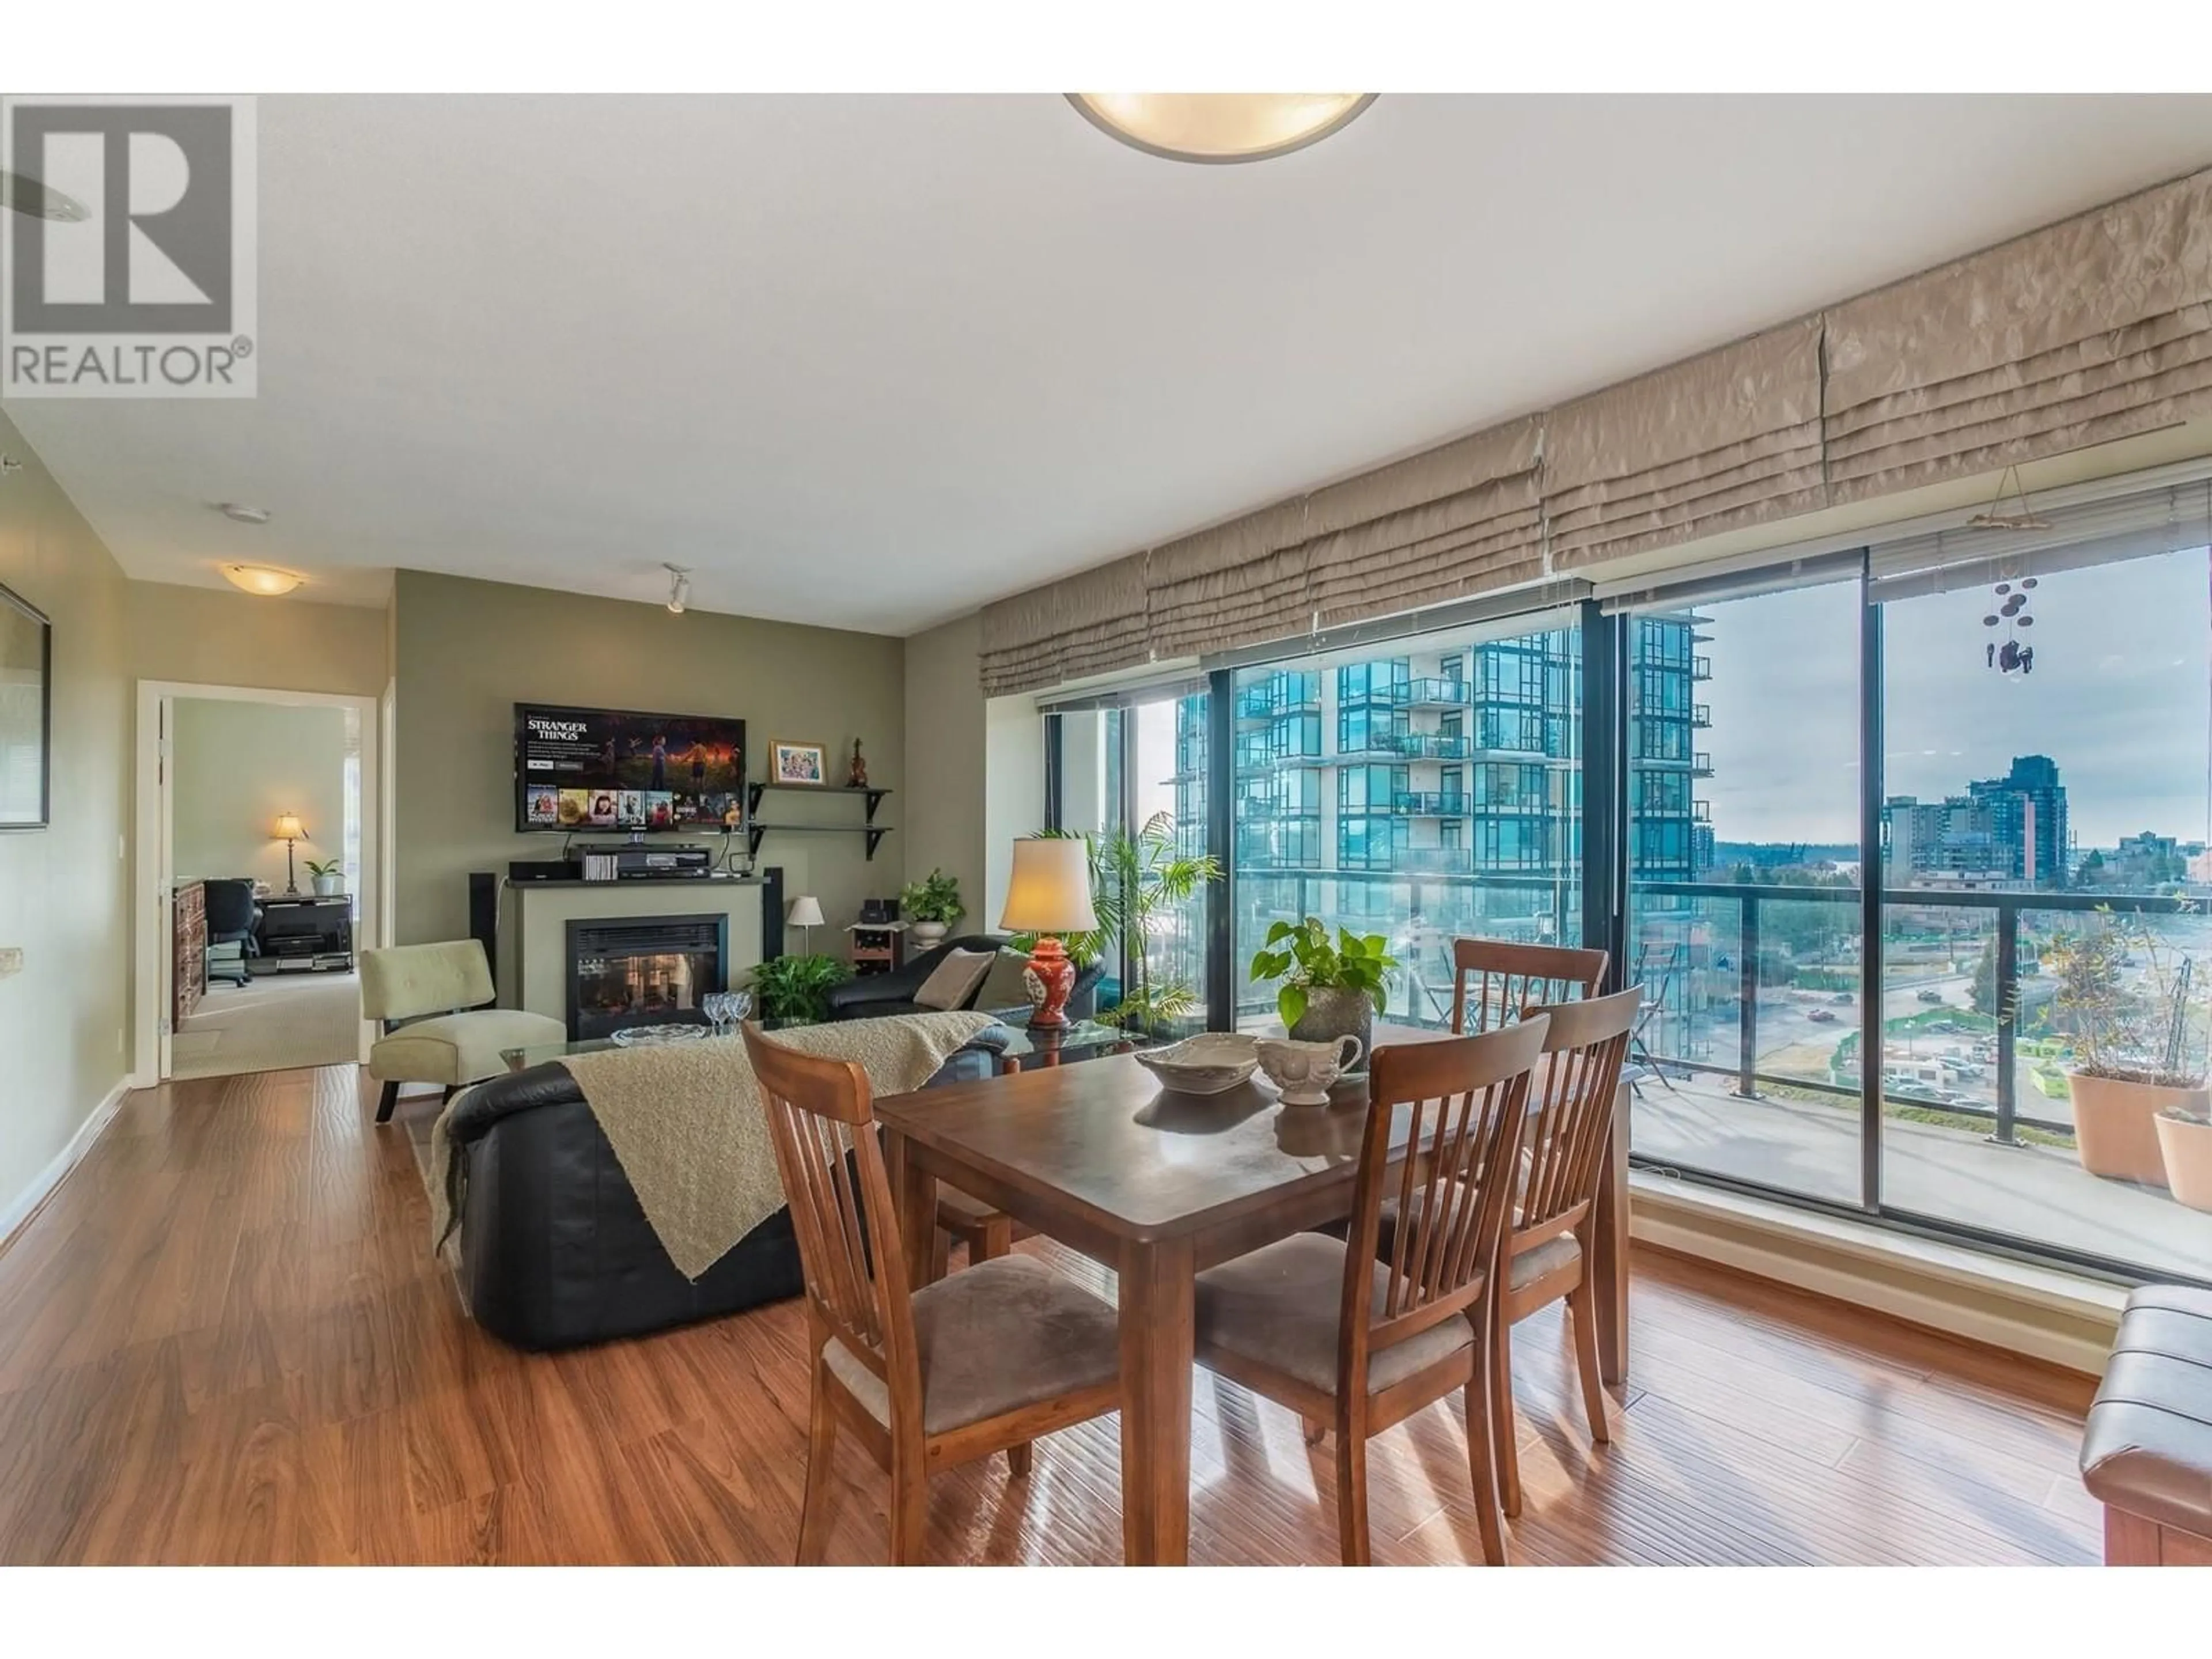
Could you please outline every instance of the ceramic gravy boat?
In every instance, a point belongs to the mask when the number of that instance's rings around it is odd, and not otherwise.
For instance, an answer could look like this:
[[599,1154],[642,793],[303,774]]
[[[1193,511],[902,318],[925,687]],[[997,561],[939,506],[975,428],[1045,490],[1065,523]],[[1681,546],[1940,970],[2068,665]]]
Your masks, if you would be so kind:
[[1260,1067],[1280,1089],[1282,1104],[1309,1106],[1328,1104],[1328,1091],[1343,1073],[1357,1064],[1364,1051],[1358,1036],[1347,1034],[1330,1042],[1297,1042],[1281,1039],[1262,1039],[1256,1047]]

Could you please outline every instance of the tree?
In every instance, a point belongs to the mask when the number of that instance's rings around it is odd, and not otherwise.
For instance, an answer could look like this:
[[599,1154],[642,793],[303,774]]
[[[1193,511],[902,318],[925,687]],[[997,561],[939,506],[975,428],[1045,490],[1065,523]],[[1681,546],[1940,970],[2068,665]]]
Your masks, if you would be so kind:
[[1984,939],[1973,973],[1972,990],[1972,1006],[1975,1012],[1994,1018],[2002,1016],[1999,955],[1996,935],[1992,933]]

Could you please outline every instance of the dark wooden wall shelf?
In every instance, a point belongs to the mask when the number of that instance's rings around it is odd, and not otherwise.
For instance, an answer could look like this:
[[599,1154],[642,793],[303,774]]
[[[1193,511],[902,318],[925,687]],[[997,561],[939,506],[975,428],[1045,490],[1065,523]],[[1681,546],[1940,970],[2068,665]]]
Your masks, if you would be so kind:
[[[879,826],[874,822],[878,807],[891,791],[884,788],[751,782],[747,785],[746,830],[749,856],[757,858],[763,838],[769,833],[860,834],[866,836],[866,857],[872,861],[883,837],[892,831],[890,826]],[[848,825],[807,824],[758,822],[757,816],[763,795],[769,790],[819,797],[833,796],[865,800],[864,823]]]

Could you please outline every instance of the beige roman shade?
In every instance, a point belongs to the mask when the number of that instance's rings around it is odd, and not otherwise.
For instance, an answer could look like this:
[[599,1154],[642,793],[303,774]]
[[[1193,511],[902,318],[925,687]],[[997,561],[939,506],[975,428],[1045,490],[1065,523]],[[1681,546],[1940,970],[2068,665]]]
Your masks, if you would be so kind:
[[1323,490],[1308,498],[1308,605],[1323,627],[1421,608],[1539,577],[1543,574],[1541,507],[1536,479],[1541,428],[1535,419],[1524,419],[1453,442]]
[[986,696],[1007,695],[1146,662],[1145,557],[1138,554],[995,602],[982,611],[981,678]]
[[1832,308],[1828,314],[1826,447],[1832,495],[1838,502],[1884,495],[1950,477],[1976,474],[2168,425],[2212,407],[2212,176],[2205,173],[2142,193]]
[[1820,320],[1814,317],[1608,388],[1551,413],[1545,424],[1544,495],[1553,568],[1560,570],[1608,561],[1825,507],[1821,466]]
[[1242,643],[1307,632],[1311,623],[1306,589],[1306,499],[1296,498],[1152,550],[1146,562],[1148,637],[1156,659],[1192,655]]

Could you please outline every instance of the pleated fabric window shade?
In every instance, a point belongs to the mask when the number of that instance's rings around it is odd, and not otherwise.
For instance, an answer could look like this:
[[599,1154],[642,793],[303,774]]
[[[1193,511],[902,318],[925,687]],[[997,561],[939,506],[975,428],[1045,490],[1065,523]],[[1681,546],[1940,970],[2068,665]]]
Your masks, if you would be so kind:
[[987,696],[1006,695],[1142,664],[1150,659],[1146,628],[1145,556],[1137,554],[985,606],[981,620],[981,678]]
[[2203,173],[2147,191],[1832,308],[1827,314],[1826,451],[1832,498],[1841,503],[1880,496],[1954,476],[1980,473],[2168,425],[2212,407],[2212,173]]
[[1553,568],[1565,570],[1633,555],[1825,507],[1820,447],[1820,322],[1814,317],[1620,384],[1554,411],[1546,420],[1544,495]]
[[1154,658],[1170,659],[1225,647],[1226,643],[1281,637],[1309,630],[1311,623],[1307,598],[1306,499],[1300,496],[1155,549],[1146,558],[1146,633]]

